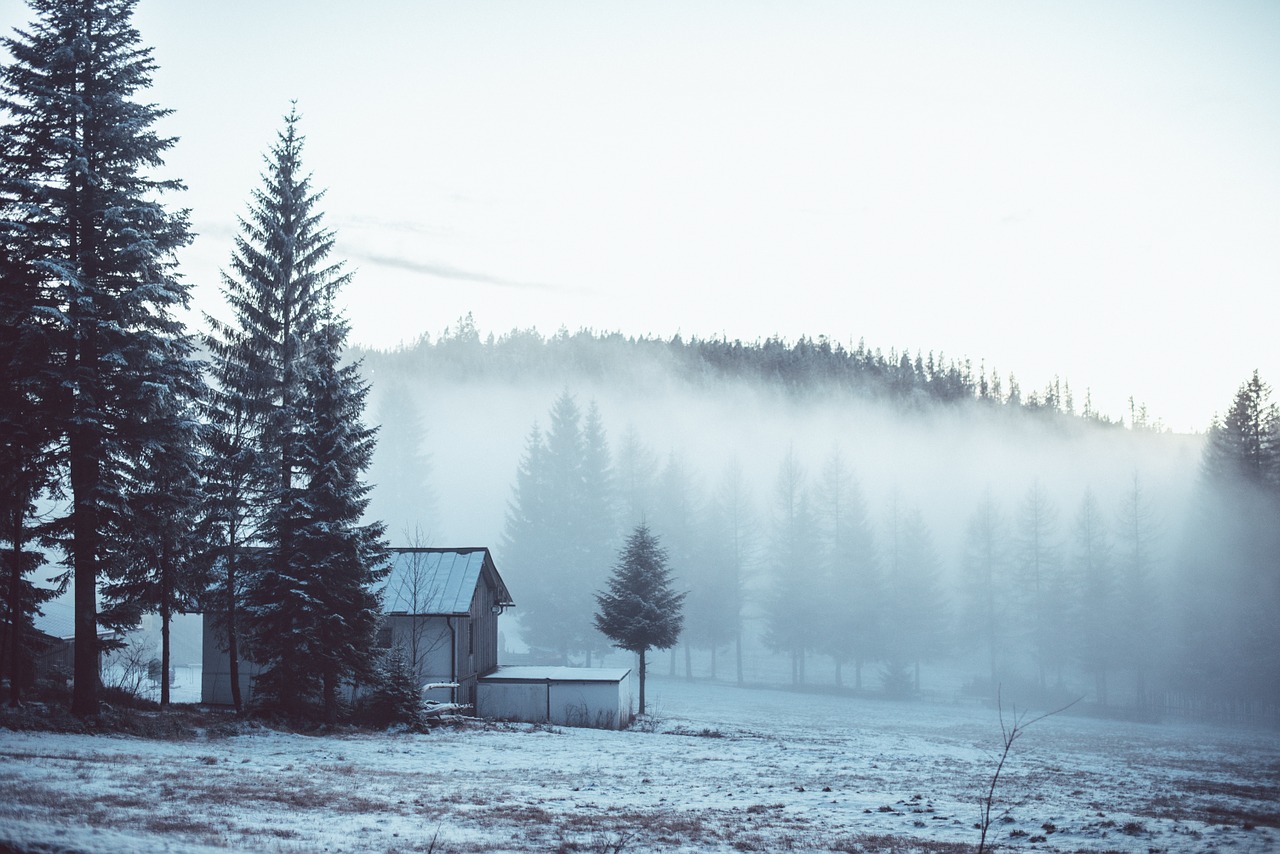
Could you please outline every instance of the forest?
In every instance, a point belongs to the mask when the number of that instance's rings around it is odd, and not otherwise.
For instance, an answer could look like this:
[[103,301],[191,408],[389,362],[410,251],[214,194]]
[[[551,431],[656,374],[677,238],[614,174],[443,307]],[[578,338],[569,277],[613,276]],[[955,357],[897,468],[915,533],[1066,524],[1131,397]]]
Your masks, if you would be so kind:
[[492,545],[518,604],[512,654],[585,665],[610,652],[593,623],[594,606],[627,531],[643,522],[666,549],[683,600],[685,630],[671,663],[704,677],[749,681],[748,661],[781,660],[788,683],[910,696],[930,690],[929,674],[948,667],[976,697],[1012,690],[1037,701],[1084,693],[1093,708],[1151,717],[1174,712],[1276,722],[1280,708],[1280,419],[1268,385],[1256,374],[1223,395],[1224,414],[1198,436],[1172,434],[1136,403],[1122,416],[1099,412],[1059,377],[1034,391],[979,361],[821,338],[753,341],[526,330],[481,339],[472,318],[392,352],[352,349],[342,306],[353,288],[304,158],[305,138],[296,109],[287,112],[246,200],[220,286],[230,316],[189,329],[181,318],[192,297],[176,256],[192,239],[188,211],[170,204],[183,181],[158,175],[175,141],[155,131],[166,110],[144,100],[156,67],[131,20],[136,0],[37,0],[32,23],[2,41],[11,59],[0,68],[0,432],[0,536],[4,573],[0,661],[13,705],[34,685],[35,616],[48,598],[69,590],[76,604],[71,711],[90,720],[100,713],[98,657],[108,630],[128,630],[144,614],[207,613],[221,623],[233,663],[240,648],[265,667],[257,692],[273,709],[332,722],[345,714],[341,686],[386,678],[372,644],[388,545]]
[[490,543],[516,599],[519,630],[536,660],[589,664],[609,649],[591,624],[592,599],[606,579],[624,532],[643,520],[663,540],[685,599],[685,631],[669,665],[671,674],[755,682],[742,650],[781,662],[768,672],[798,686],[835,687],[905,696],[953,687],[992,699],[996,690],[1042,703],[1081,696],[1100,713],[1156,717],[1166,713],[1276,719],[1275,612],[1280,549],[1271,523],[1279,509],[1276,407],[1269,388],[1256,374],[1223,400],[1225,414],[1197,436],[1167,432],[1138,405],[1115,419],[1074,404],[1070,385],[1056,377],[1045,389],[1022,391],[1015,379],[934,356],[834,344],[825,340],[741,342],[638,338],[584,331],[544,336],[531,329],[482,339],[470,317],[398,351],[361,352],[382,434],[371,472],[374,510],[394,541],[414,536],[442,546],[468,539]]

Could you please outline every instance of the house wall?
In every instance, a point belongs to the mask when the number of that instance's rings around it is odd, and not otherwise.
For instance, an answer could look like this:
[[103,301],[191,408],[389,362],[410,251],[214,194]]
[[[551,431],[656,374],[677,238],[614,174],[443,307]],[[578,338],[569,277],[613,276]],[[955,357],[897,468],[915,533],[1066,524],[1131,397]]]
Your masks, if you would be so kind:
[[[456,623],[457,619],[450,620],[444,617],[392,614],[385,618],[392,629],[392,645],[399,649],[419,686],[434,683],[448,683],[455,680],[457,672],[451,661],[454,655],[453,632],[450,622]],[[426,694],[426,699],[437,702],[453,702],[453,693],[452,689],[436,689]]]

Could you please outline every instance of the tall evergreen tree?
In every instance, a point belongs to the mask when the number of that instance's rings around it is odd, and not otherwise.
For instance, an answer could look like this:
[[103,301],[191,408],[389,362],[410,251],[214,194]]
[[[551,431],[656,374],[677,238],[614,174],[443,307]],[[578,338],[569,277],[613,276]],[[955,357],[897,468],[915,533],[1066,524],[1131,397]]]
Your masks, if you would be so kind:
[[682,605],[686,594],[674,591],[666,553],[656,536],[642,523],[634,529],[621,551],[606,590],[597,594],[596,627],[619,648],[635,653],[639,658],[639,714],[645,714],[646,656],[649,649],[669,649],[678,641],[683,625]]
[[[715,607],[706,573],[707,567],[702,561],[702,533],[699,523],[703,512],[701,490],[685,458],[672,451],[655,485],[654,505],[647,522],[663,531],[666,552],[673,571],[678,572],[689,593],[685,606],[691,630],[683,633],[681,639],[684,652],[686,678],[692,678],[691,645],[706,646],[707,638],[702,630],[709,611]],[[671,648],[670,675],[677,673],[677,649]]]
[[524,580],[520,620],[527,644],[567,663],[570,656],[598,649],[599,636],[591,623],[592,592],[603,580],[603,571],[616,536],[614,532],[614,487],[603,423],[593,403],[585,426],[574,396],[565,390],[552,405],[549,430],[545,434],[535,426],[529,436],[509,506],[503,538],[504,561],[517,584]]
[[[383,523],[360,524],[371,490],[362,478],[372,459],[376,431],[362,424],[368,386],[360,377],[358,364],[340,364],[348,327],[334,309],[334,288],[331,284],[325,298],[324,320],[311,346],[304,388],[306,405],[311,417],[303,431],[298,479],[302,484],[272,509],[289,518],[268,522],[277,531],[288,525],[296,529],[295,552],[277,556],[252,600],[258,631],[271,639],[294,633],[297,642],[286,639],[284,649],[300,649],[299,657],[278,656],[260,678],[263,690],[281,700],[310,673],[318,677],[325,720],[333,724],[338,717],[338,688],[342,682],[370,683],[375,675],[376,653],[374,638],[380,617],[380,602],[372,586],[387,574]],[[259,640],[255,648],[271,652],[274,647]]]
[[1014,538],[1014,564],[1023,617],[1024,635],[1030,644],[1036,666],[1039,688],[1047,687],[1047,673],[1051,668],[1061,674],[1064,613],[1055,597],[1059,587],[1060,559],[1056,510],[1041,483],[1037,479],[1028,490],[1020,507]]
[[1207,692],[1236,700],[1280,703],[1280,664],[1275,653],[1280,640],[1280,523],[1280,412],[1270,398],[1270,387],[1255,373],[1239,389],[1225,418],[1211,426],[1202,458],[1202,475],[1196,494],[1196,511],[1185,562],[1188,570],[1183,592],[1186,675]]
[[153,126],[168,112],[135,99],[149,86],[156,66],[131,21],[137,0],[32,0],[34,23],[3,41],[14,60],[0,71],[0,95],[8,121],[3,125],[5,229],[16,229],[28,248],[19,262],[38,277],[37,309],[55,331],[50,353],[56,380],[51,425],[64,440],[59,447],[70,481],[70,512],[61,525],[74,581],[76,647],[72,711],[81,717],[98,714],[97,582],[117,572],[105,552],[106,544],[132,536],[120,515],[128,461],[139,456],[145,439],[138,429],[177,392],[172,372],[183,373],[191,351],[183,343],[185,331],[172,312],[188,303],[188,290],[175,273],[174,251],[190,241],[186,211],[168,211],[158,200],[163,193],[181,188],[180,182],[153,177],[174,140],[157,135]]
[[193,611],[209,580],[204,563],[208,554],[203,508],[200,429],[196,416],[199,378],[191,376],[185,399],[175,399],[168,409],[150,420],[145,427],[155,435],[141,455],[131,463],[123,513],[134,535],[122,541],[117,562],[120,571],[101,588],[104,600],[102,622],[122,628],[136,627],[143,613],[154,613],[159,617],[161,634],[161,659],[160,704],[167,707],[170,700],[169,678],[171,659],[170,628],[175,614]]
[[895,495],[889,507],[884,548],[885,580],[884,615],[885,625],[886,688],[891,694],[920,690],[920,663],[932,659],[941,651],[943,638],[941,628],[946,622],[946,608],[940,586],[940,562],[929,530],[918,508],[903,509]]
[[378,440],[371,471],[378,487],[371,496],[368,514],[384,522],[393,538],[413,538],[418,531],[436,531],[438,504],[433,482],[432,459],[425,446],[429,428],[407,385],[399,381],[383,382],[380,374],[380,401],[377,406]]
[[793,450],[789,450],[780,467],[775,483],[775,511],[770,549],[771,589],[766,605],[766,644],[775,651],[787,653],[790,657],[792,685],[800,685],[805,683],[805,655],[814,645],[812,618],[814,605],[809,586],[801,580],[816,564],[818,534],[805,483],[806,475]]
[[1073,563],[1077,605],[1072,615],[1074,648],[1084,669],[1094,677],[1096,702],[1103,706],[1108,703],[1108,674],[1117,665],[1118,627],[1118,597],[1111,543],[1098,502],[1092,491],[1086,491],[1075,520]]
[[53,597],[53,590],[36,586],[29,577],[46,562],[43,551],[34,547],[42,526],[37,514],[37,500],[58,482],[53,442],[56,438],[51,411],[57,381],[52,371],[51,335],[57,329],[39,312],[40,288],[35,270],[21,259],[30,249],[9,217],[8,198],[0,195],[0,251],[8,261],[0,278],[0,438],[0,562],[3,597],[0,601],[0,674],[8,677],[10,705],[20,706],[22,691],[34,677],[33,620],[41,602]]
[[1159,550],[1158,520],[1144,490],[1139,475],[1135,472],[1129,489],[1125,492],[1116,518],[1117,570],[1118,579],[1117,628],[1120,665],[1128,670],[1132,679],[1134,702],[1139,711],[1148,711],[1151,704],[1149,677],[1156,663],[1157,633],[1162,628],[1165,605],[1158,594],[1154,571],[1160,559]]
[[[335,295],[350,279],[342,264],[329,262],[335,235],[321,224],[320,199],[300,161],[304,141],[295,109],[268,154],[262,187],[254,192],[248,216],[242,219],[229,271],[223,274],[223,293],[235,317],[231,323],[210,319],[209,347],[214,356],[218,440],[231,461],[249,466],[252,479],[222,484],[219,495],[226,565],[224,626],[245,628],[253,660],[264,668],[255,685],[260,700],[299,714],[318,703],[329,720],[336,716],[338,682],[367,677],[375,603],[367,587],[381,571],[382,525],[359,526],[369,492],[361,479],[373,452],[373,433],[360,422],[368,387],[359,381],[355,366],[340,366],[347,328],[335,309]],[[235,596],[243,570],[243,623],[234,618]],[[255,559],[247,562],[243,536],[252,531]]]
[[743,615],[747,594],[747,583],[756,545],[754,518],[740,464],[735,461],[727,466],[705,512],[697,559],[707,606],[698,620],[702,624],[694,627],[711,653],[710,678],[717,678],[717,654],[719,649],[731,643],[734,647],[735,677],[739,685],[744,682],[742,651],[743,631]]
[[862,689],[862,666],[875,655],[880,629],[882,591],[877,564],[874,533],[858,481],[836,448],[827,460],[817,490],[817,509],[822,531],[822,551],[816,603],[816,624],[821,637],[819,647],[835,661],[837,685],[842,682],[842,664],[854,663],[854,688]]
[[960,615],[961,623],[959,634],[964,641],[981,647],[987,660],[990,696],[994,701],[1000,681],[1000,668],[1009,634],[1014,580],[1009,573],[1006,525],[989,487],[970,517],[967,527],[962,571]]

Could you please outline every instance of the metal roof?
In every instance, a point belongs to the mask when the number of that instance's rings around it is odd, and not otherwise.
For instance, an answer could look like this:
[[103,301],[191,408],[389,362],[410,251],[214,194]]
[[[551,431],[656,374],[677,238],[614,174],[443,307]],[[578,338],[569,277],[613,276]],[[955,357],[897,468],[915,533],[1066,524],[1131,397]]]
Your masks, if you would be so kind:
[[391,548],[392,567],[382,587],[384,612],[426,615],[467,615],[470,611],[472,598],[483,574],[495,591],[496,605],[507,606],[514,605],[486,547],[450,549],[422,548]]
[[481,678],[481,681],[534,682],[554,681],[559,682],[619,682],[627,678],[631,671],[627,668],[584,668],[561,666],[501,666]]

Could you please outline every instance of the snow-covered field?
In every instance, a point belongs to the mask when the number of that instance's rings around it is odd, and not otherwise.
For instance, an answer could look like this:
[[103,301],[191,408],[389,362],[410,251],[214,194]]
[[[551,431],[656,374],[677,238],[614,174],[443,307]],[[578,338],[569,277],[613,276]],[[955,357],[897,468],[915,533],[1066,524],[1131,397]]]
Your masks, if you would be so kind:
[[[208,732],[191,741],[0,731],[0,851],[195,851],[213,849],[294,852],[343,851],[967,851],[978,842],[977,821],[1000,741],[996,711],[976,705],[916,703],[651,680],[654,731],[615,732],[482,723],[424,734],[351,734],[317,737],[252,728],[227,737]],[[1280,735],[1274,732],[1185,725],[1132,724],[1061,715],[1036,723],[1017,744],[996,793],[995,837],[1002,847],[1048,851],[1280,851]]]

